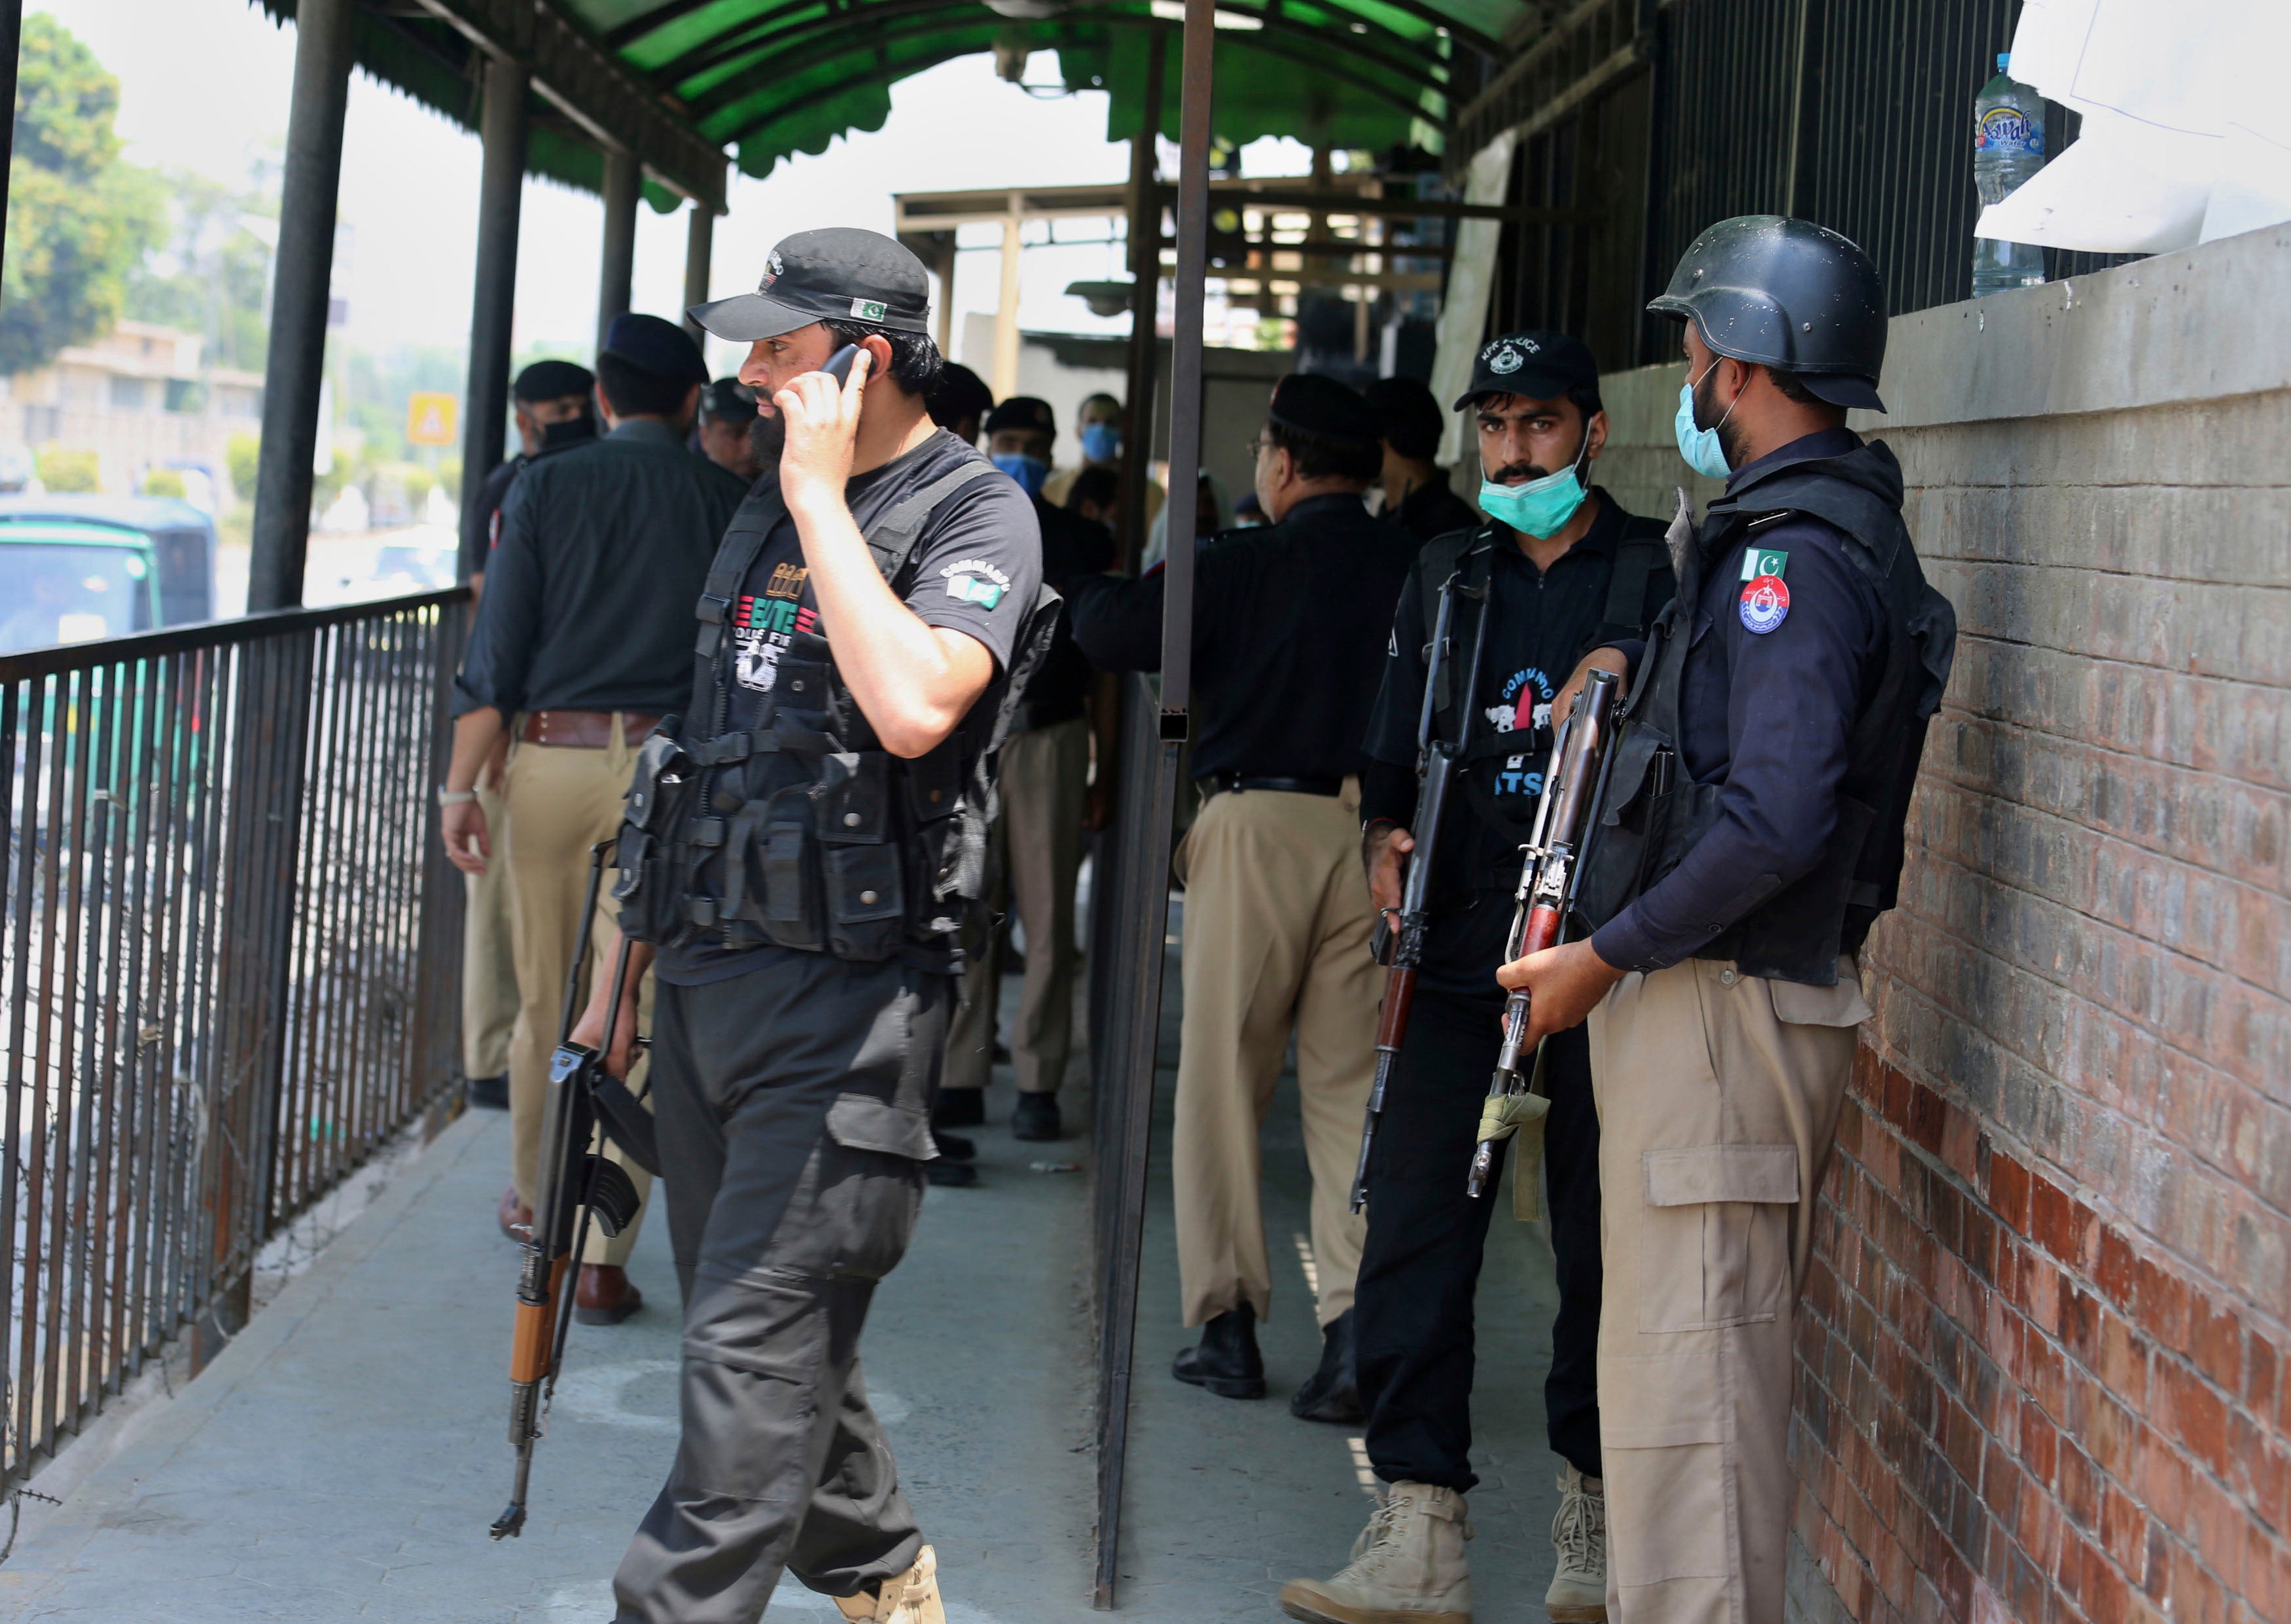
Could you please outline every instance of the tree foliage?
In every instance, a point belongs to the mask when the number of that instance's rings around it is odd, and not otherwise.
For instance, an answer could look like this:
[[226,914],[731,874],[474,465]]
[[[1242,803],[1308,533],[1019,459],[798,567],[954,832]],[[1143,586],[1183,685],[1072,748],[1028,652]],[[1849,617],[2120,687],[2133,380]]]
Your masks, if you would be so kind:
[[262,371],[267,348],[266,298],[269,271],[269,236],[279,213],[279,166],[275,157],[259,160],[245,186],[234,186],[191,171],[163,167],[157,177],[165,199],[165,227],[159,245],[130,274],[124,312],[130,318],[202,334],[207,364],[252,372]]
[[115,126],[119,85],[83,44],[48,14],[35,12],[23,19],[9,185],[4,262],[0,262],[0,374],[12,374],[43,366],[62,349],[106,333],[122,314],[127,279],[160,234],[162,204],[154,178],[121,160]]

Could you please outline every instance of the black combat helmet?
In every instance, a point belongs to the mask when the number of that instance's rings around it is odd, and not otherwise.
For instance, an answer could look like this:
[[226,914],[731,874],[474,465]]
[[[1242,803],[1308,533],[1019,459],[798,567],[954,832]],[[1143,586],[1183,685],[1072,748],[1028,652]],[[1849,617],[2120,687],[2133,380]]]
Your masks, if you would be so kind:
[[1646,308],[1693,323],[1703,342],[1718,355],[1793,372],[1813,395],[1834,405],[1885,411],[1876,386],[1887,342],[1882,283],[1869,255],[1841,234],[1805,221],[1776,215],[1750,215],[1724,220],[1705,229],[1683,255],[1668,288]]

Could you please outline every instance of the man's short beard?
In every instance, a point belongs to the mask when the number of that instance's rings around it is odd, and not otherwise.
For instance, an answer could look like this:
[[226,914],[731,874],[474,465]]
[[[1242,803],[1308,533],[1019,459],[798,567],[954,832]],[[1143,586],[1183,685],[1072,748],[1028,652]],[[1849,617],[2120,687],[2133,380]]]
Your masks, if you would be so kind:
[[1692,397],[1695,424],[1698,429],[1708,429],[1715,425],[1720,448],[1731,470],[1742,466],[1739,454],[1742,428],[1732,421],[1732,406],[1722,412],[1712,412],[1712,403],[1706,401],[1704,390],[1716,373],[1716,360],[1693,387]]
[[760,468],[776,467],[784,448],[785,438],[784,422],[776,411],[760,412],[748,430],[748,445],[750,453]]

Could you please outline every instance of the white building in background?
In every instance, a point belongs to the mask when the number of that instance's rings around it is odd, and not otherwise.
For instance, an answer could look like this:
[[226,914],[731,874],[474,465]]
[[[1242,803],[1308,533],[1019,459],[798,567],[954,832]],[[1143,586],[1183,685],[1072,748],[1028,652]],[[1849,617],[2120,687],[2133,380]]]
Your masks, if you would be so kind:
[[52,447],[96,453],[100,491],[107,494],[133,494],[153,467],[205,472],[219,502],[229,488],[225,448],[232,435],[259,432],[263,379],[256,373],[202,366],[202,335],[150,324],[125,321],[90,345],[65,349],[48,366],[0,380],[0,444],[19,441],[35,453]]

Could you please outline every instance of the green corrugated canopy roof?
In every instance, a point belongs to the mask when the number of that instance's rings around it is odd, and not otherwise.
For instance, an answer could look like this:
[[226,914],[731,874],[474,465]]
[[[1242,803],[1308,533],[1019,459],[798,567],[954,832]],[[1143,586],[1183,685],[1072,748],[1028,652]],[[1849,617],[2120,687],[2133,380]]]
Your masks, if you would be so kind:
[[[1065,87],[1110,92],[1108,139],[1126,140],[1141,127],[1150,44],[1156,32],[1171,36],[1160,121],[1164,135],[1178,134],[1177,0],[995,0],[996,10],[981,0],[542,0],[605,48],[711,145],[733,149],[741,171],[760,178],[793,153],[822,153],[838,134],[882,127],[896,81],[961,55],[995,52],[1009,62],[1034,52],[1055,52]],[[1378,149],[1405,142],[1436,149],[1451,110],[1446,94],[1452,53],[1460,44],[1501,57],[1505,31],[1548,9],[1532,0],[1218,0],[1214,125],[1218,136],[1238,144],[1266,136],[1290,136],[1313,146]],[[446,20],[382,0],[362,0],[356,50],[366,70],[472,128],[478,114],[468,40]],[[576,127],[538,109],[528,165],[535,172],[591,190],[601,183],[601,159]],[[431,0],[472,24],[500,8],[490,0]],[[275,15],[291,16],[294,0],[254,0]]]

